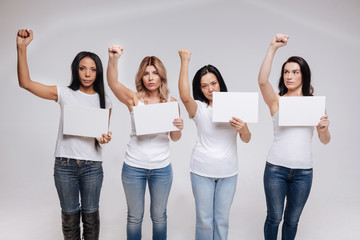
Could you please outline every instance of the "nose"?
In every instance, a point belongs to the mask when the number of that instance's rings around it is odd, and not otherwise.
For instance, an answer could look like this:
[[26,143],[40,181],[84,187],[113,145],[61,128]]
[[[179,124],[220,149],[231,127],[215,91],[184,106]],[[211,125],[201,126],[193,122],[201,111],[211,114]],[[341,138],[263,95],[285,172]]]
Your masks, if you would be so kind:
[[85,76],[88,77],[90,76],[90,72],[91,70],[89,68],[87,71],[86,69]]
[[209,89],[210,93],[214,91],[214,87],[210,85]]

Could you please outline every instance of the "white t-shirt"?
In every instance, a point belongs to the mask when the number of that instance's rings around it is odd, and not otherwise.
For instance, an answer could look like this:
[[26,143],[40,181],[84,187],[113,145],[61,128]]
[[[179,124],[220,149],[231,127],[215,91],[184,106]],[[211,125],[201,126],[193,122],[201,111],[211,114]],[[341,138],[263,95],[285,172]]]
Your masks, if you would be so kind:
[[[81,160],[102,161],[102,148],[95,149],[95,139],[90,137],[86,137],[67,135],[63,135],[63,117],[64,105],[72,105],[79,106],[100,108],[100,102],[98,94],[88,94],[84,93],[79,90],[75,91],[67,87],[57,86],[58,100],[57,102],[59,103],[61,111],[58,135],[55,153],[55,157],[59,157],[72,158]],[[110,109],[112,105],[109,97],[105,95],[105,105],[106,109]]]
[[238,132],[228,123],[222,123],[212,122],[212,107],[208,106],[206,103],[196,100],[197,106],[197,110],[193,119],[197,127],[198,138],[195,146],[193,150],[190,166],[190,171],[201,176],[219,178],[231,177],[237,174],[238,168],[237,145],[236,140]]
[[[170,155],[169,142],[169,132],[160,133],[143,135],[136,136],[136,130],[134,118],[134,113],[130,111],[131,121],[131,127],[130,142],[128,143],[124,161],[127,164],[133,167],[141,168],[146,169],[157,169],[165,167],[170,164],[170,160],[169,155]],[[139,100],[137,105],[144,105],[144,103]]]
[[279,126],[279,111],[272,116],[273,122],[274,136],[274,140],[271,148],[267,157],[267,161],[272,164],[294,169],[309,169],[313,167],[312,156],[312,140],[314,128],[313,126],[300,126],[296,127],[284,126]]

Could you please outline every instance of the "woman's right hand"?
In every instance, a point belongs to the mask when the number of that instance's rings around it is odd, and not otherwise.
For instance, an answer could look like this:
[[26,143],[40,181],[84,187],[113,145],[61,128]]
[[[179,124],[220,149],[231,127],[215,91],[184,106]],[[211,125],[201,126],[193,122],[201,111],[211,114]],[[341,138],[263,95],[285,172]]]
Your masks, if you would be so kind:
[[120,58],[120,57],[123,53],[124,49],[124,47],[120,45],[110,45],[108,48],[109,58],[112,59],[116,59],[116,60]]
[[182,62],[186,62],[189,63],[191,56],[191,51],[187,49],[181,49],[178,51]]
[[273,39],[270,45],[272,47],[276,49],[278,49],[279,48],[287,45],[287,42],[289,38],[289,35],[284,34],[280,34],[280,33],[276,35]]
[[26,48],[30,43],[33,39],[33,34],[32,30],[24,29],[20,29],[17,34],[17,46],[20,47],[24,47]]

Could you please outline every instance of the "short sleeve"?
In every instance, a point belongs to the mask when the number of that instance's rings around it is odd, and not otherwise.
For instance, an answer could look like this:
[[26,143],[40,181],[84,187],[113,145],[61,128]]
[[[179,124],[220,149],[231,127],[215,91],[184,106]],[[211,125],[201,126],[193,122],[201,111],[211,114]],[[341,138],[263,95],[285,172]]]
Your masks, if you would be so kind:
[[56,84],[57,90],[57,97],[58,95],[57,103],[59,103],[61,105],[63,99],[62,96],[63,92],[61,88],[63,88],[61,86],[57,85]]
[[194,101],[197,103],[197,109],[195,114],[193,118],[192,119],[196,122],[198,121],[200,113],[201,113],[202,107],[202,102],[201,102],[197,100]]
[[105,108],[107,109],[111,109],[112,107],[112,103],[111,98],[107,95],[105,95]]

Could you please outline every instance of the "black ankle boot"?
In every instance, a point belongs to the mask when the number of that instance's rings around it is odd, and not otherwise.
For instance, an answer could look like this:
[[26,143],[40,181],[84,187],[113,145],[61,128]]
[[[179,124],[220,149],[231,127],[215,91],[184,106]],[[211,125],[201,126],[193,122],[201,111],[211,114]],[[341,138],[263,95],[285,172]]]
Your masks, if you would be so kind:
[[80,240],[80,212],[75,212],[77,213],[62,213],[62,227],[64,238],[64,240]]
[[100,223],[99,215],[99,211],[95,211],[97,212],[89,213],[82,213],[83,231],[83,238],[86,240],[97,240],[99,239]]

